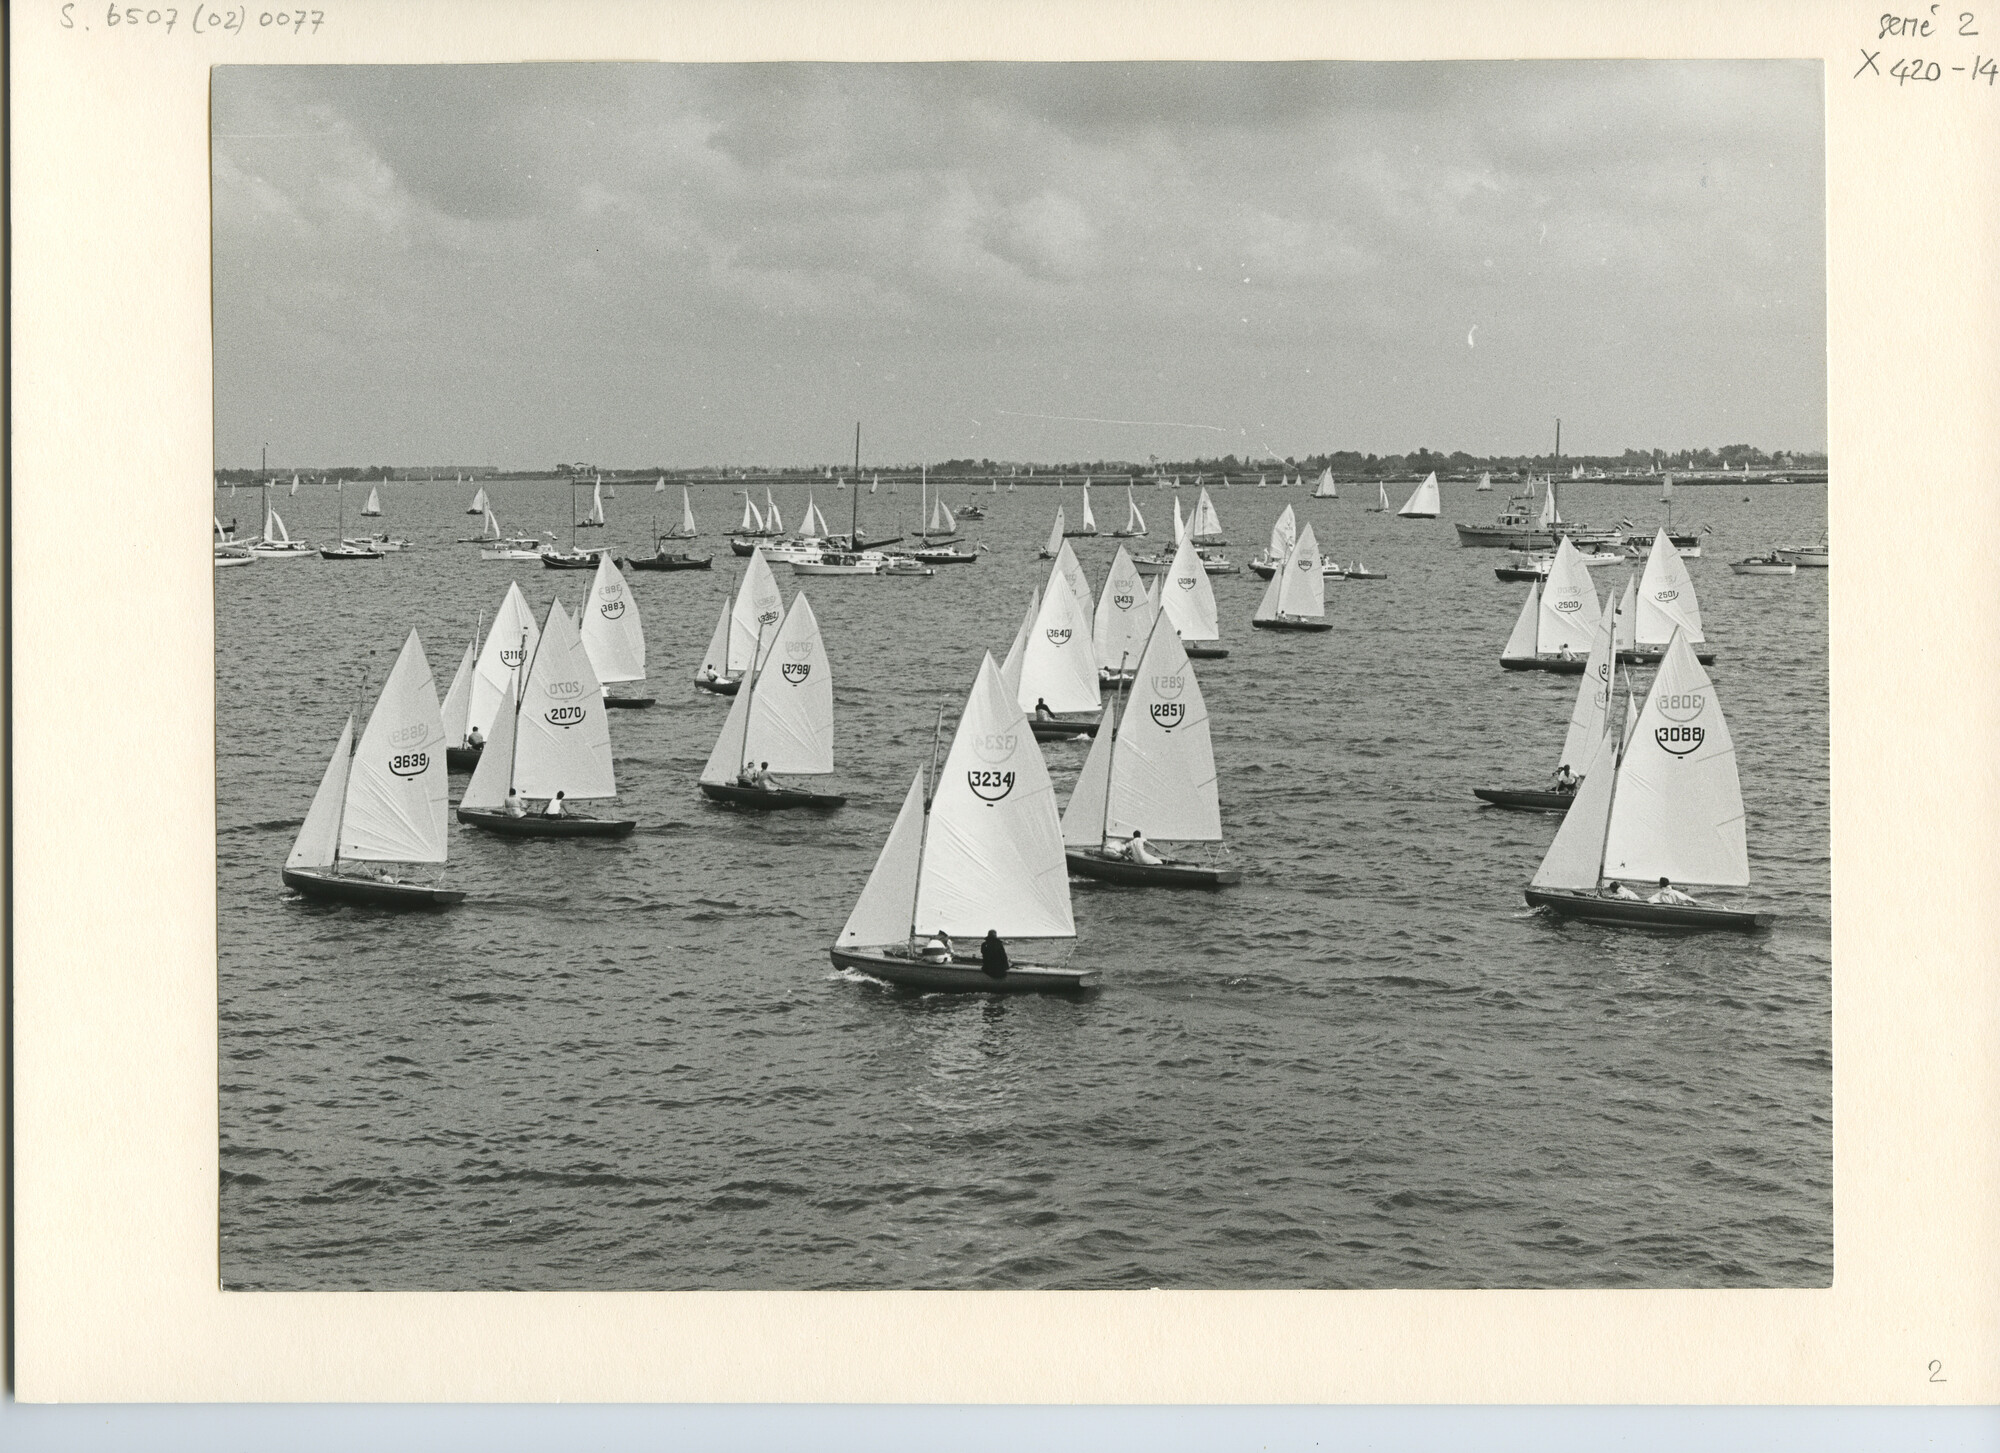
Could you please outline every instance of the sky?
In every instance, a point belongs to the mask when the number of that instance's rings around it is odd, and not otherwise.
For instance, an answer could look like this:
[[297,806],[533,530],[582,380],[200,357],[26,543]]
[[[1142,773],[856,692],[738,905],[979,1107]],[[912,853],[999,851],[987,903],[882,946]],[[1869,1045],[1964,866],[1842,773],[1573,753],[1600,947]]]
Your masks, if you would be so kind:
[[462,463],[514,468],[817,464],[849,460],[860,421],[863,462],[1301,457],[1319,451],[1548,453],[1559,416],[1565,455],[1747,443],[1765,449],[1824,450],[1826,429],[1823,79],[1818,62],[1561,62],[220,67],[212,74],[216,465],[317,465]]

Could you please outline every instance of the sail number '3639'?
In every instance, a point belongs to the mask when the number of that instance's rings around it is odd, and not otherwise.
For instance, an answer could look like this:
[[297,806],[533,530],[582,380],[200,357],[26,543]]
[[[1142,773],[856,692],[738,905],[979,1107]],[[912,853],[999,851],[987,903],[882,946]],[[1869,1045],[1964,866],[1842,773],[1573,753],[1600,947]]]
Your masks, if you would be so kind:
[[390,770],[396,775],[404,777],[413,777],[421,774],[429,767],[430,759],[427,752],[415,752],[392,755],[389,760]]

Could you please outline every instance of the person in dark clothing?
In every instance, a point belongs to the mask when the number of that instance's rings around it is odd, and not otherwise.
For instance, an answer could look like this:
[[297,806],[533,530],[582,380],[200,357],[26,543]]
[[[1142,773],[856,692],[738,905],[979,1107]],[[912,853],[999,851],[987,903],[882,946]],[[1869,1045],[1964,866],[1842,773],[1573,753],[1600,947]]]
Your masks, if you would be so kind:
[[981,946],[981,959],[983,971],[988,977],[1003,978],[1010,968],[1006,949],[996,930],[990,929]]

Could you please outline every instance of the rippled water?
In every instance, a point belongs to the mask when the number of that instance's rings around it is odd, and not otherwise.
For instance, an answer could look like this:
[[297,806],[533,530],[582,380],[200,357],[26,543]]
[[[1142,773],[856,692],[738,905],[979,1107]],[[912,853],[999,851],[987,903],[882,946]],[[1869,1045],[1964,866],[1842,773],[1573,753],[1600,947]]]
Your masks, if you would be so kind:
[[[537,609],[587,590],[588,575],[478,561],[460,487],[385,487],[386,524],[423,548],[373,564],[271,563],[216,574],[223,1280],[241,1288],[1825,1286],[1832,1272],[1826,573],[1737,578],[1725,561],[1825,527],[1824,486],[1683,489],[1677,519],[1715,525],[1707,559],[1692,563],[1746,794],[1754,897],[1783,916],[1769,936],[1668,937],[1551,922],[1525,912],[1520,896],[1556,821],[1480,807],[1471,786],[1539,784],[1559,749],[1576,680],[1501,671],[1496,661],[1526,587],[1495,582],[1496,552],[1456,549],[1449,521],[1489,519],[1505,496],[1447,484],[1445,518],[1423,524],[1365,513],[1359,486],[1335,502],[1239,487],[1216,495],[1239,562],[1292,502],[1337,556],[1388,568],[1388,581],[1328,585],[1333,634],[1306,638],[1251,631],[1255,577],[1218,578],[1228,659],[1197,664],[1213,721],[1225,828],[1245,883],[1207,897],[1076,885],[1077,959],[1102,966],[1103,991],[1085,1000],[907,995],[831,969],[825,955],[929,746],[936,704],[955,714],[983,651],[1011,641],[1055,502],[1046,488],[1003,493],[967,532],[994,552],[933,579],[808,581],[836,672],[842,813],[829,817],[744,815],[706,804],[692,785],[727,709],[688,685],[736,566],[720,536],[713,574],[637,574],[659,706],[612,718],[622,805],[642,826],[624,843],[505,841],[452,826],[450,879],[472,895],[456,912],[408,917],[297,900],[278,876],[365,666],[377,684],[410,625],[421,630],[442,693],[474,623],[517,578]],[[1653,520],[1652,490],[1575,485],[1564,496],[1572,518]],[[490,489],[507,524],[567,525],[561,485],[512,483]],[[297,534],[331,535],[334,496],[308,487],[280,504]],[[640,547],[655,495],[632,488],[610,505],[612,542]],[[1085,756],[1081,742],[1047,749],[1063,796]],[[1095,585],[1113,553],[1109,540],[1076,542]],[[1141,491],[1157,530],[1171,530],[1168,493]],[[734,516],[716,492],[696,508],[709,527]],[[217,500],[251,525],[254,492]],[[869,500],[874,525],[914,498]]]

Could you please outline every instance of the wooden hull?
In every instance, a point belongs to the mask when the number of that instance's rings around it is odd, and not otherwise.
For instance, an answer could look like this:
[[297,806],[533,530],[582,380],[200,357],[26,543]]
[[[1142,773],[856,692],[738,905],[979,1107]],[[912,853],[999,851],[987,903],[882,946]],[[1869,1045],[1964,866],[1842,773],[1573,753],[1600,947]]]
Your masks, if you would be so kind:
[[599,562],[598,552],[582,552],[577,555],[569,555],[554,553],[544,553],[539,557],[545,568],[555,570],[597,570]]
[[1732,563],[1730,567],[1733,573],[1740,575],[1792,576],[1796,574],[1797,565],[1790,563],[1774,563],[1767,561],[1741,561]]
[[648,558],[630,558],[623,563],[631,569],[657,571],[708,570],[712,568],[712,556],[695,557],[684,555],[673,555],[661,554]]
[[515,818],[505,812],[459,807],[456,815],[462,823],[504,835],[520,837],[621,837],[631,833],[637,824],[632,820],[603,819],[568,815],[551,819],[537,813]]
[[1502,566],[1495,569],[1496,578],[1503,582],[1525,582],[1546,580],[1548,572],[1546,569],[1537,569],[1530,567]]
[[911,558],[928,565],[949,565],[977,563],[980,557],[976,552],[965,552],[920,550],[912,553]]
[[1484,527],[1455,524],[1455,528],[1461,548],[1500,548],[1518,550],[1554,550],[1558,542],[1553,531],[1495,526]]
[[1384,580],[1388,578],[1387,572],[1379,571],[1368,571],[1364,569],[1351,569],[1342,572],[1343,578],[1351,580]]
[[447,759],[448,771],[468,772],[475,769],[482,753],[482,748],[474,746],[447,747]]
[[1582,674],[1587,664],[1587,657],[1564,658],[1555,656],[1513,657],[1502,656],[1500,663],[1504,669],[1514,671],[1540,671],[1556,674]]
[[730,542],[732,552],[739,557],[750,557],[759,547],[776,537],[764,536],[754,537],[731,537]]
[[1197,642],[1183,641],[1183,648],[1186,655],[1192,659],[1225,659],[1229,653],[1227,648],[1213,642]]
[[1149,886],[1200,889],[1213,889],[1240,883],[1240,870],[1229,868],[1209,868],[1193,864],[1169,861],[1154,865],[1139,864],[1124,858],[1115,858],[1086,850],[1066,849],[1066,857],[1071,873],[1101,881],[1130,886]]
[[1592,893],[1529,888],[1524,893],[1528,905],[1545,909],[1559,916],[1609,924],[1684,931],[1716,931],[1753,932],[1769,929],[1775,920],[1775,914],[1722,909],[1696,905],[1672,905],[1605,897]]
[[1081,737],[1094,737],[1099,723],[1095,720],[1064,719],[1059,717],[1051,719],[1030,718],[1031,729],[1036,741],[1065,740]]
[[712,800],[739,807],[757,810],[779,810],[799,808],[821,810],[829,810],[843,806],[847,800],[843,795],[817,793],[790,789],[771,791],[732,784],[720,784],[703,781],[698,783],[701,792]]
[[1329,631],[1331,627],[1330,623],[1323,620],[1289,618],[1253,619],[1252,626],[1258,629],[1315,633]]
[[286,868],[282,873],[283,883],[304,895],[318,899],[394,909],[440,909],[461,903],[466,896],[465,892],[415,884],[386,882],[342,875],[323,870]]
[[904,988],[928,992],[1011,993],[1077,993],[1097,987],[1094,971],[1015,963],[1003,977],[988,976],[977,961],[927,962],[919,958],[890,955],[877,950],[830,948],[830,957],[835,967],[853,969]]
[[1535,790],[1476,788],[1472,790],[1476,797],[1495,806],[1516,810],[1566,813],[1574,800],[1574,794]]
[[329,561],[344,561],[377,560],[384,558],[382,551],[374,550],[331,548],[323,548],[319,552],[322,559]]
[[741,687],[740,678],[723,678],[712,680],[697,677],[694,682],[695,688],[700,691],[721,696],[735,696]]
[[608,709],[642,709],[655,705],[656,698],[649,696],[613,696],[606,694],[603,698],[603,704]]
[[[1620,650],[1617,654],[1619,663],[1635,665],[1658,665],[1664,655],[1665,647],[1644,647],[1633,649]],[[1697,661],[1703,665],[1711,664],[1717,659],[1715,650],[1696,647],[1695,652]],[[1579,663],[1578,672],[1582,669]]]

